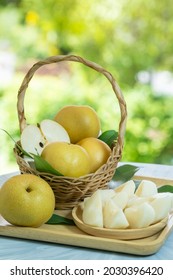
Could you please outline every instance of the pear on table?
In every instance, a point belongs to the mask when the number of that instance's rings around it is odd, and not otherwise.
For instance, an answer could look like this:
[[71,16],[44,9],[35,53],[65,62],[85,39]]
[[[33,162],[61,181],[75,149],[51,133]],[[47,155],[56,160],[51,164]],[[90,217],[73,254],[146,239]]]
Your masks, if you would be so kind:
[[26,126],[21,134],[21,145],[24,150],[29,153],[38,154],[40,155],[45,146],[49,143],[54,142],[65,142],[70,143],[70,139],[68,134],[64,128],[59,124],[56,122],[52,120],[45,119],[38,125],[32,125],[34,124],[28,125]]

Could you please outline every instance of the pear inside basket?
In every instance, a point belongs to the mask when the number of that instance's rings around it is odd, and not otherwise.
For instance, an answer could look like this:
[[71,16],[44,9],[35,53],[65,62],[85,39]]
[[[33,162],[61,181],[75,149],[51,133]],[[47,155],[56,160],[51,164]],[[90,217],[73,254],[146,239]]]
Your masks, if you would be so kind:
[[[126,106],[122,93],[117,83],[112,74],[97,64],[75,55],[61,55],[47,58],[34,64],[25,76],[18,93],[17,112],[18,110],[19,125],[21,136],[14,149],[17,163],[21,173],[28,173],[37,175],[46,180],[54,191],[56,203],[56,209],[71,209],[85,198],[91,195],[98,189],[106,189],[115,172],[118,163],[121,158],[122,154],[127,115]],[[88,105],[78,106],[74,104],[62,107],[53,120],[42,120],[40,124],[27,124],[25,115],[24,102],[26,90],[35,72],[42,66],[49,64],[62,62],[63,61],[69,61],[81,63],[105,76],[112,86],[113,93],[115,94],[115,98],[118,102],[120,110],[120,120],[117,134],[114,130],[104,132],[100,134],[101,127],[99,117],[94,109]]]

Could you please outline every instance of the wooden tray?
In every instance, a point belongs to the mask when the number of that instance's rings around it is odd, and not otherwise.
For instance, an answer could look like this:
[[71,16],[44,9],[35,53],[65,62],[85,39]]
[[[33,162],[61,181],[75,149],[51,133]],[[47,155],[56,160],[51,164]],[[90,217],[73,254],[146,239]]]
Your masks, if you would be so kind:
[[[5,236],[48,242],[91,248],[102,250],[112,251],[117,252],[140,255],[150,255],[156,253],[162,246],[171,232],[173,228],[173,214],[171,214],[168,220],[166,227],[159,232],[149,237],[145,238],[130,240],[122,240],[100,237],[96,237],[88,234],[82,231],[75,226],[69,225],[48,225],[46,224],[38,228],[31,228],[19,227],[13,226],[9,224],[0,216],[0,235]],[[173,180],[159,179],[152,178],[146,177],[133,177],[138,180],[147,179],[156,182],[159,186],[169,184],[173,185]],[[55,212],[63,216],[70,217],[71,213],[68,211],[56,210]]]

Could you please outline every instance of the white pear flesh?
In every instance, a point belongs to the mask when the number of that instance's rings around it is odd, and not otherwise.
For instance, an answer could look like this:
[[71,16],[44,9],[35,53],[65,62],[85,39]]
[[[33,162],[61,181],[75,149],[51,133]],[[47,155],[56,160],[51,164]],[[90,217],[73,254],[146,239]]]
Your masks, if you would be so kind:
[[103,208],[103,223],[105,228],[114,229],[124,229],[128,227],[129,225],[129,224],[124,214],[122,209],[117,206],[113,201],[111,198],[109,201],[107,200]]
[[112,199],[116,205],[122,209],[124,209],[127,205],[129,197],[128,199],[128,193],[125,191],[120,191],[122,192],[120,192],[115,193],[114,191],[114,197],[113,195]]
[[27,125],[24,129],[21,134],[21,138],[20,139],[22,148],[27,152],[30,153],[37,154],[41,154],[42,151],[46,141],[44,137],[41,133],[40,129],[35,125],[34,125],[30,124],[32,125]]
[[142,180],[137,189],[135,193],[137,196],[144,197],[149,197],[154,195],[157,194],[157,187],[155,183],[151,181],[146,180]]
[[24,150],[29,153],[38,154],[40,155],[47,144],[53,142],[65,142],[70,143],[70,139],[68,134],[64,128],[59,124],[56,121],[46,119],[42,121],[41,122],[39,126],[31,124],[26,126],[21,134],[21,145]]
[[171,200],[171,210],[173,210],[173,193],[167,192],[162,192],[164,193],[159,193],[154,196],[157,197],[162,197],[169,196]]
[[128,201],[126,206],[127,208],[133,206],[134,205],[138,205],[148,201],[148,198],[142,197],[138,197],[137,195],[133,195],[135,196],[130,197]]
[[157,194],[159,195],[155,196],[154,200],[151,201],[150,204],[153,208],[155,212],[155,216],[154,223],[156,223],[167,217],[172,207],[172,197],[168,195],[163,195]]
[[125,183],[121,185],[114,189],[116,191],[114,192],[119,192],[123,191],[127,192],[128,196],[129,197],[133,196],[136,188],[135,185],[134,181],[132,180],[130,180]]
[[64,127],[52,120],[46,119],[42,121],[41,120],[40,126],[41,130],[47,141],[47,142],[51,143],[49,142],[65,142],[70,143],[70,139],[68,134]]
[[106,201],[116,195],[115,194],[115,193],[113,189],[102,189],[104,190],[99,190],[100,192],[102,203],[102,205],[104,205]]
[[148,202],[144,202],[144,203],[127,208],[124,211],[124,213],[129,223],[129,227],[134,229],[139,228],[144,228],[148,226],[154,222],[155,216],[155,212],[153,208]]
[[101,196],[99,190],[97,190],[97,191],[93,193],[91,197],[90,197],[86,200],[84,202],[82,217],[84,223],[95,227],[103,227],[103,219],[102,202]]

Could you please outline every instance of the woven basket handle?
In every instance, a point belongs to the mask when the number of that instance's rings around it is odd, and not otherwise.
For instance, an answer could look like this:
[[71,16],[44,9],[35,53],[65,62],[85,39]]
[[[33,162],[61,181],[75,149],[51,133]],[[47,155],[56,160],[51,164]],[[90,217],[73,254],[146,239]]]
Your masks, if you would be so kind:
[[118,142],[119,143],[121,148],[120,149],[120,154],[123,146],[126,123],[127,115],[126,104],[124,98],[120,89],[116,81],[110,72],[107,71],[99,65],[93,62],[87,60],[81,57],[74,55],[60,55],[58,56],[53,56],[41,61],[39,61],[32,66],[24,78],[22,83],[18,92],[18,96],[17,107],[19,123],[20,131],[21,133],[26,126],[26,121],[24,109],[24,103],[25,93],[29,83],[37,69],[47,64],[57,63],[63,61],[70,61],[79,62],[93,69],[102,74],[108,79],[112,86],[114,92],[118,100],[119,104],[121,117],[119,125]]

